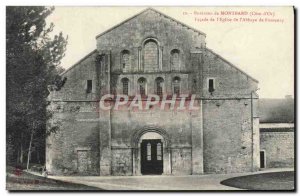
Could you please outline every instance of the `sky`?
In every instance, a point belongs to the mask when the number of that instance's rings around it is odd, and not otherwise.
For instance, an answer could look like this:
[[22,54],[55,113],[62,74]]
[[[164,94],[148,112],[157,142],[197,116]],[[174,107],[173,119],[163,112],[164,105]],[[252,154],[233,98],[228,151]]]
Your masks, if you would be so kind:
[[[206,34],[206,39],[207,47],[211,49],[248,74],[259,81],[259,89],[257,92],[261,98],[283,98],[287,95],[294,95],[294,43],[293,12],[292,7],[153,7],[156,9]],[[46,19],[48,23],[53,22],[55,26],[53,35],[63,31],[63,35],[68,35],[68,42],[66,54],[61,65],[66,69],[73,65],[90,52],[96,49],[96,36],[102,32],[145,9],[147,7],[56,7],[55,11]],[[220,15],[213,15],[217,12]],[[258,22],[260,18],[262,21]]]

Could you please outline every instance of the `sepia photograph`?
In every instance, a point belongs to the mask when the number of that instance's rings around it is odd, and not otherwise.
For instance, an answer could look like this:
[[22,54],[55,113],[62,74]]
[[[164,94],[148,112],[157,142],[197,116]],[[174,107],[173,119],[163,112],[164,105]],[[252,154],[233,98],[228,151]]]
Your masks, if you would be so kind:
[[143,7],[81,6],[6,6],[6,190],[11,191],[203,191],[295,191],[296,158],[295,119],[295,53],[295,8],[291,6],[177,6],[162,7],[152,6]]

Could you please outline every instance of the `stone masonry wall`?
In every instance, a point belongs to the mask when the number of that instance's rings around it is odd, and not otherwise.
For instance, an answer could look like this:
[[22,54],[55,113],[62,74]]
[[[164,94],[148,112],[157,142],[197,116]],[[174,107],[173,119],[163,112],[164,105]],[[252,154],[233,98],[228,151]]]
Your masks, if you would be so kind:
[[136,131],[143,129],[145,127],[157,127],[166,131],[169,137],[170,141],[172,168],[172,174],[191,174],[192,171],[191,164],[192,159],[191,154],[191,122],[193,119],[188,111],[174,111],[160,110],[159,106],[155,106],[148,111],[136,111],[128,110],[123,106],[123,110],[113,111],[111,117],[112,156],[112,175],[132,175],[132,150],[131,152],[132,144],[132,139]]
[[242,99],[240,100],[207,100],[203,101],[203,124],[204,128],[203,132],[204,142],[204,173],[221,173],[248,172],[252,170],[252,141],[251,118],[250,100]]
[[[138,160],[132,160],[137,151],[133,149],[132,138],[136,131],[148,126],[165,130],[171,142],[168,151],[171,160],[167,164],[171,165],[172,174],[178,175],[182,174],[205,173],[226,173],[251,171],[253,160],[254,170],[257,166],[258,149],[255,149],[253,154],[252,139],[255,145],[259,145],[257,136],[258,118],[253,120],[255,136],[252,137],[251,122],[251,106],[250,95],[257,87],[257,82],[243,73],[209,49],[205,49],[205,35],[182,25],[150,9],[102,35],[97,38],[97,49],[85,57],[62,75],[68,79],[61,91],[53,91],[48,100],[57,100],[50,105],[55,112],[53,121],[60,121],[62,125],[61,130],[47,139],[47,168],[52,174],[61,175],[133,175],[132,171],[137,168]],[[155,93],[155,79],[161,76],[164,80],[164,92],[172,95],[172,79],[176,76],[180,76],[181,93],[189,94],[194,93],[203,100],[203,112],[177,111],[162,111],[155,107],[147,111],[122,110],[98,113],[98,100],[103,93],[112,90],[117,93],[122,93],[121,79],[125,77],[129,78],[129,95],[135,95],[137,91],[137,80],[141,77],[146,77],[148,94]],[[152,72],[142,73],[138,68],[143,59],[142,42],[148,38],[155,38],[158,42],[158,48],[162,69]],[[79,157],[77,153],[81,150],[88,151],[87,172],[79,173]],[[180,50],[180,70],[171,71],[171,52],[174,48]],[[126,67],[126,71],[122,73],[121,52],[127,49],[130,53],[130,68]],[[96,61],[98,55],[105,53],[107,60],[105,70],[99,73]],[[215,90],[212,94],[208,92],[207,83],[209,78],[215,78]],[[86,92],[86,80],[92,80],[93,86],[91,94]],[[253,117],[257,117],[256,112],[256,105],[254,105]],[[197,148],[197,152],[193,151],[193,147]]]
[[[222,97],[232,98],[233,97],[239,97],[241,98],[246,97],[250,98],[251,91],[256,91],[258,83],[248,76],[241,72],[236,68],[231,65],[209,49],[206,49],[204,53],[203,72],[203,96],[211,98]],[[212,94],[208,90],[208,79],[210,78],[215,79],[215,90]]]
[[143,42],[147,38],[154,38],[158,40],[160,49],[162,50],[162,71],[171,71],[170,63],[171,57],[171,51],[174,49],[179,49],[180,51],[182,62],[182,70],[191,70],[191,64],[189,58],[190,54],[190,50],[196,47],[200,48],[205,46],[205,36],[174,21],[166,17],[162,16],[158,13],[152,10],[147,10],[147,11],[113,29],[97,38],[97,50],[111,50],[112,54],[112,65],[111,72],[120,71],[122,67],[120,59],[121,52],[124,50],[129,50],[131,55],[132,71],[134,72],[138,71],[138,52]]
[[[97,111],[97,102],[54,102],[50,107],[55,111],[53,121],[62,123],[60,129],[57,133],[51,135],[47,140],[46,147],[46,169],[53,175],[99,175],[99,123],[98,121],[99,117]],[[78,151],[82,150],[87,151],[88,155],[87,160],[88,167],[86,172],[82,172],[78,171]]]
[[[97,83],[97,75],[95,63],[96,55],[97,57],[98,52],[95,50],[89,54],[68,70],[62,75],[63,77],[67,78],[67,79],[63,87],[62,87],[60,91],[52,91],[51,95],[50,95],[49,99],[56,100],[54,99],[63,100],[89,100],[87,101],[96,100],[98,96],[99,97],[98,93],[96,89]],[[87,80],[92,80],[92,88],[93,86],[91,93],[87,93],[86,90],[86,85]]]
[[288,167],[294,167],[294,130],[290,130],[288,131],[284,130],[280,131],[274,131],[270,130],[268,131],[261,131],[260,134],[260,149],[265,151],[266,161],[266,168]]

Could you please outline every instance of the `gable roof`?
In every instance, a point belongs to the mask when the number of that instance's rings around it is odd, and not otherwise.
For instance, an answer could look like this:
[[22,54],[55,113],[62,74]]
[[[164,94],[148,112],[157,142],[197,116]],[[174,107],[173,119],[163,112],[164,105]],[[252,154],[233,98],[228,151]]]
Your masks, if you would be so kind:
[[283,99],[259,99],[259,109],[260,123],[293,123],[294,121],[294,99],[290,98],[287,98]]
[[[135,15],[112,27],[105,31],[97,35],[96,38],[97,38],[109,32],[125,23],[138,16],[148,11],[153,11],[163,16],[164,17],[169,19],[175,22],[192,30],[196,32],[196,33],[200,33],[202,35],[206,36],[206,34],[196,29],[177,20],[163,13],[152,8],[147,8]],[[212,50],[206,47],[206,51],[207,50],[218,57],[225,62],[234,68],[238,71],[245,75],[249,78],[258,83],[258,80],[257,80],[231,63],[227,60],[221,56],[216,53]],[[62,73],[59,75],[63,75],[78,64],[91,55],[97,51],[98,50],[94,50],[76,63],[72,66],[66,70]]]
[[258,82],[258,80],[257,80],[245,72],[243,71],[239,68],[233,64],[231,63],[227,60],[218,54],[216,53],[212,50],[206,47],[206,50],[210,52],[214,55],[221,59],[221,60],[225,62],[238,71],[245,75],[249,78],[256,82],[257,84]]
[[97,49],[93,50],[93,51],[89,53],[78,61],[78,62],[75,63],[67,69],[60,74],[62,76],[72,69],[74,68],[86,59],[92,55],[96,53],[97,53]]
[[192,27],[177,20],[163,13],[152,8],[148,8],[131,17],[116,25],[101,33],[96,36],[96,39],[101,36],[109,32],[118,27],[134,18],[135,18],[140,15],[148,11],[153,11],[173,21],[194,31],[201,34],[202,35],[206,36],[206,34]]

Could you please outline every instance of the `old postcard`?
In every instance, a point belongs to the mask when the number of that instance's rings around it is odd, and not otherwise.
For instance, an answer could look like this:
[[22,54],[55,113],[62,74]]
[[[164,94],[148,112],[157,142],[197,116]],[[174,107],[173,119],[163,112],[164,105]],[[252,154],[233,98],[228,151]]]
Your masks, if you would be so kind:
[[6,190],[73,190],[148,191],[159,190],[176,191],[191,190],[198,191],[263,190],[267,191],[282,190],[295,191],[294,84],[294,10],[293,6],[279,7],[89,7],[6,6],[6,13],[6,186]]

